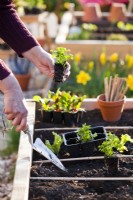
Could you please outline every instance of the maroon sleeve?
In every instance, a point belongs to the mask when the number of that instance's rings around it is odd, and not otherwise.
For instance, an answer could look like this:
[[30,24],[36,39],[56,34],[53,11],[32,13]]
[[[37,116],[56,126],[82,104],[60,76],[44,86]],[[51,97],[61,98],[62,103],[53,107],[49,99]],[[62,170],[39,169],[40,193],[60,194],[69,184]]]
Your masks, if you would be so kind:
[[12,0],[0,0],[0,36],[15,52],[20,55],[24,52],[34,47],[39,45],[37,41],[28,30],[17,14],[12,3]]
[[9,68],[7,68],[4,62],[0,59],[0,80],[2,80],[7,77],[10,73],[11,72]]

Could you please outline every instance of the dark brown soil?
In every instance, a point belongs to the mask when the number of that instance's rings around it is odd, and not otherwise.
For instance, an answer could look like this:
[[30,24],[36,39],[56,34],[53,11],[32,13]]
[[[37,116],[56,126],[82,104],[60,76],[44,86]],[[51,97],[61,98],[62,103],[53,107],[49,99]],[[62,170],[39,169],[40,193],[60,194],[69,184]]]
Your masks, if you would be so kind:
[[[88,124],[92,126],[133,126],[133,109],[127,110],[129,109],[125,110],[123,111],[125,112],[123,112],[120,120],[116,122],[106,122],[102,119],[101,112],[98,110],[86,111],[83,115],[82,121],[75,126],[80,126],[84,123]],[[36,119],[35,129],[36,128],[40,129],[38,128],[55,127],[63,127],[64,125],[62,124],[42,123],[41,118],[41,113],[38,111]]]
[[124,181],[124,183],[119,181],[80,181],[45,181],[41,182],[37,181],[33,181],[31,182],[30,193],[30,199],[35,200],[78,200],[82,199],[87,200],[133,200],[133,195],[132,191],[133,183]]
[[[82,199],[89,200],[133,200],[133,181],[100,181],[96,180],[92,181],[81,181],[51,180],[30,180],[30,187],[29,200],[78,200]],[[107,170],[104,161],[104,159],[98,160],[79,161],[63,162],[64,166],[68,169],[68,172],[64,172],[59,169],[51,163],[33,163],[31,170],[31,177],[85,177],[83,178],[90,177],[133,177],[133,158],[119,158],[119,170],[114,174],[110,174]],[[103,122],[100,112],[101,111],[96,110],[92,111],[89,111],[84,114],[82,121],[76,126],[81,126],[84,122],[92,126],[111,126],[112,128],[107,130],[113,132],[119,136],[124,133],[128,133],[129,135],[133,137],[133,131],[131,126],[133,125],[133,110],[125,110],[121,118],[118,122],[111,123]],[[34,139],[37,137],[41,138],[44,142],[45,139],[53,140],[52,130],[47,130],[43,130],[35,131]],[[35,128],[44,128],[48,127],[52,128],[57,127],[63,127],[63,125],[49,124],[42,123],[42,122],[38,120],[42,118],[37,115],[36,120]],[[45,160],[45,158],[41,156],[36,152],[33,152],[33,161],[37,160]],[[56,130],[57,133],[61,134],[69,130]],[[124,128],[119,128],[119,126],[130,126],[130,129]],[[92,156],[100,155],[96,150]],[[58,155],[61,158],[67,158],[67,156]],[[113,130],[113,125],[118,127]],[[130,152],[131,155],[133,152]]]

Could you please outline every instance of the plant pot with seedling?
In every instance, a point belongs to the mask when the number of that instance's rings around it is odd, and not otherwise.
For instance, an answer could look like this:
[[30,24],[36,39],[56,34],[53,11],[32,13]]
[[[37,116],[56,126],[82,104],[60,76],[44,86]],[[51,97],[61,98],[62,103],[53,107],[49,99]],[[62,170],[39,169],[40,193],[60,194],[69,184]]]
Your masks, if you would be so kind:
[[36,104],[36,110],[41,110],[42,100],[42,98],[40,96],[36,95],[32,97],[34,98],[33,99]]
[[77,131],[73,131],[69,132],[63,134],[64,147],[67,154],[68,152],[68,156],[71,157],[80,157],[81,155],[81,151],[80,138],[77,134]]
[[124,78],[114,77],[115,78],[110,77],[109,79],[109,81],[107,77],[106,77],[104,81],[105,87],[105,93],[98,96],[97,98],[97,102],[99,106],[102,116],[105,121],[112,122],[120,120],[123,110],[126,99],[125,94],[128,88],[126,84],[126,80]]
[[42,122],[51,123],[53,120],[53,109],[54,109],[52,104],[51,101],[52,101],[50,97],[49,99],[49,95],[48,98],[41,98],[41,97],[36,95],[36,96],[33,97],[33,99],[36,103],[37,107],[38,106],[40,113]]
[[66,70],[69,68],[69,64],[66,62],[69,61],[71,59],[73,59],[73,55],[69,53],[70,50],[65,49],[67,48],[62,47],[58,47],[54,50],[51,50],[52,56],[55,60],[55,64],[54,66],[55,70],[54,79],[55,82],[64,82],[62,81],[66,80],[67,77],[65,77],[69,75],[65,75]]
[[63,101],[62,101],[64,116],[64,125],[67,126],[71,127],[75,126],[79,124],[83,116],[83,114],[85,111],[82,107],[81,109],[81,104],[85,98],[86,96],[84,95],[79,97],[79,96],[73,94],[72,96],[70,93],[71,92],[64,92],[63,95]]
[[93,155],[93,154],[95,150],[95,145],[93,139],[94,141],[94,139],[97,135],[97,133],[96,132],[92,134],[91,126],[89,125],[83,124],[82,127],[81,127],[77,130],[77,134],[80,138],[81,144],[81,148],[82,156],[84,157]]
[[60,110],[62,113],[63,120],[62,123],[66,126],[75,126],[81,121],[83,114],[85,110],[82,107],[81,109],[81,104],[85,98],[86,97],[85,95],[81,96],[80,97],[74,94],[70,94],[72,93],[69,91],[68,92],[64,91],[60,91],[60,88],[59,88],[53,97],[54,104],[55,106],[55,110]]
[[95,126],[97,127],[92,127],[91,130],[93,136],[95,133],[97,134],[93,141],[94,141],[95,146],[97,151],[99,151],[98,146],[102,144],[103,141],[106,141],[107,137],[107,132],[104,126]]
[[125,152],[123,151],[128,151],[127,146],[126,148],[126,143],[129,142],[133,143],[133,139],[127,134],[122,134],[120,138],[114,134],[113,135],[110,131],[108,134],[107,140],[105,141],[98,147],[101,152],[104,153],[105,161],[105,165],[107,170],[109,174],[114,175],[119,171],[119,160],[118,156],[119,154]]
[[[71,95],[70,91],[66,92],[67,91],[60,91],[60,88],[55,92],[48,91],[48,97],[46,98],[42,98],[39,96],[34,96],[33,99],[35,101],[41,106],[41,110],[43,122],[51,122],[55,124],[61,124],[67,126],[75,126],[81,121],[83,114],[85,111],[82,107],[81,109],[81,104],[85,98],[86,97],[85,95],[80,97],[79,97],[76,95]],[[49,117],[49,119],[47,121],[46,115],[50,116]],[[50,117],[51,115],[51,119]]]
[[71,157],[73,157],[73,152],[75,157],[80,157],[80,156],[84,157],[86,156],[90,156],[94,153],[95,149],[94,139],[97,135],[97,128],[96,128],[94,133],[94,128],[93,127],[93,132],[89,125],[83,124],[82,127],[79,128],[75,131],[64,133],[63,136],[64,143],[67,147],[67,151],[68,151]]

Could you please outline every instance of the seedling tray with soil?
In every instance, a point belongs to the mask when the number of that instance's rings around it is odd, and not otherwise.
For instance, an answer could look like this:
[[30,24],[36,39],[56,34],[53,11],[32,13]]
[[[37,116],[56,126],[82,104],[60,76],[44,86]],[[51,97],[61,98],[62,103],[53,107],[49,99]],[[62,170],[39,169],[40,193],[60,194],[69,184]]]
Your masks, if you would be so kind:
[[[127,152],[128,155],[122,154],[123,155],[118,155],[119,159],[119,170],[114,174],[110,174],[107,169],[105,163],[104,156],[99,152],[95,151],[91,157],[69,158],[68,154],[61,156],[60,154],[59,156],[63,164],[67,168],[68,172],[64,172],[59,169],[48,161],[39,155],[35,151],[33,154],[33,161],[31,169],[30,186],[30,191],[29,195],[30,199],[35,199],[44,197],[49,200],[52,199],[62,199],[60,200],[69,199],[83,199],[81,198],[90,199],[99,199],[104,198],[113,199],[111,198],[123,199],[128,197],[128,199],[132,199],[133,175],[133,151]],[[41,130],[37,129],[35,131],[34,138],[39,137],[44,141],[46,139],[53,140],[51,132],[54,131],[59,134],[62,134],[66,132],[72,132],[76,130],[72,128],[46,128]],[[120,137],[122,133],[128,134],[133,138],[133,128],[129,129],[128,127],[122,128],[124,127],[119,128],[115,126],[116,127],[108,128],[106,126],[107,132],[111,131]]]
[[[22,181],[24,185],[24,177],[26,173],[26,177],[27,183],[23,190],[24,196],[28,195],[27,199],[31,200],[40,200],[44,199],[51,200],[66,200],[75,199],[73,200],[82,199],[127,199],[131,200],[133,195],[133,152],[131,151],[125,154],[122,154],[119,159],[119,169],[117,173],[112,175],[108,173],[104,160],[104,156],[96,151],[93,155],[84,157],[72,158],[67,156],[67,153],[65,156],[61,154],[59,156],[61,161],[68,171],[64,172],[59,169],[49,161],[43,157],[33,150],[33,152],[31,157],[26,156],[27,154],[26,141],[25,144],[20,146],[20,152],[23,145],[23,156],[21,152],[21,159],[18,155],[18,163],[17,168],[20,168],[21,163],[21,175],[24,170],[25,164],[23,163],[28,163],[28,172],[23,173]],[[44,142],[46,139],[53,140],[51,132],[53,131],[59,133],[57,134],[62,134],[66,132],[75,130],[83,124],[86,123],[92,126],[103,126],[106,128],[107,132],[110,131],[116,134],[120,137],[122,133],[126,134],[126,133],[133,137],[133,132],[132,119],[133,111],[131,105],[125,107],[121,120],[118,122],[108,123],[103,121],[100,112],[97,107],[96,102],[90,103],[90,107],[97,108],[86,112],[83,114],[85,115],[80,124],[76,127],[64,127],[60,125],[45,123],[39,121],[38,111],[36,111],[35,124],[33,133],[34,135],[33,141],[36,137],[40,137]],[[21,190],[22,185],[20,176],[18,180],[18,175],[20,175],[20,172],[16,171],[15,188],[19,188],[19,195]],[[18,193],[18,189],[17,192],[13,190],[13,196]],[[87,107],[89,107],[89,103],[87,101]],[[31,129],[33,129],[33,121],[32,123]],[[22,196],[22,200],[27,198],[23,197]],[[12,200],[16,200],[13,197]],[[21,137],[25,137],[25,135]]]
[[[81,199],[85,198],[86,199],[99,199],[104,198],[111,199],[115,198],[120,199],[132,199],[133,175],[133,152],[130,152],[130,155],[121,155],[119,159],[119,168],[118,172],[114,175],[115,174],[109,174],[105,165],[104,156],[98,155],[96,151],[93,156],[89,157],[71,158],[67,158],[60,159],[68,171],[64,172],[59,169],[55,166],[49,161],[41,157],[33,152],[33,161],[31,169],[30,186],[29,199],[62,199],[60,200],[69,199]],[[59,134],[65,131],[69,131],[66,129],[56,129],[52,128],[47,130],[36,130],[35,134],[43,140],[43,138],[50,138],[50,134],[52,130],[56,131]],[[112,131],[120,136],[123,132],[133,136],[133,129],[122,129],[124,128],[119,129],[113,128],[115,129],[108,129],[108,131]]]

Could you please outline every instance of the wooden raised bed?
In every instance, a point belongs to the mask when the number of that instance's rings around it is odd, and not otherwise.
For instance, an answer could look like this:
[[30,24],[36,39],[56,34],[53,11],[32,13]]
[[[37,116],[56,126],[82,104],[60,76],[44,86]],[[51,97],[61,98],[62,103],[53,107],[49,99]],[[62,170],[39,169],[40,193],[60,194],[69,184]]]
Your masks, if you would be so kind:
[[[18,159],[17,159],[15,175],[14,179],[13,190],[11,200],[28,200],[29,198],[29,187],[30,179],[33,180],[34,180],[33,176],[31,179],[30,175],[32,162],[32,150],[31,146],[28,141],[28,136],[22,133],[20,139],[19,149],[18,154]],[[28,101],[29,115],[28,123],[29,123],[31,134],[32,132],[32,136],[34,135],[34,131],[35,113],[35,103],[31,101]],[[86,110],[92,110],[98,109],[98,106],[96,102],[96,99],[85,99],[82,106],[85,107]],[[129,98],[131,99],[127,99],[125,106],[125,111],[128,109],[133,109],[133,98]],[[132,124],[131,126],[123,126],[125,127],[113,126],[107,126],[108,129],[116,128],[117,127],[117,129],[121,128],[128,129],[133,129],[133,128]],[[73,180],[79,180],[77,179],[79,178],[70,177],[66,178],[62,177],[60,180],[68,181]],[[114,179],[112,178],[114,180],[133,180],[133,177],[129,178],[123,177],[125,178],[120,177],[116,178],[114,176]],[[98,180],[102,180],[103,179],[99,177],[99,179],[91,177],[89,177],[85,179],[87,180],[92,181]],[[48,178],[50,177],[44,179],[47,180],[59,180],[59,178],[56,177],[52,178],[54,177]],[[43,179],[35,177],[35,179],[43,180]],[[35,129],[35,131],[41,131],[39,129]],[[105,179],[106,180],[110,180],[112,179],[106,178]],[[82,179],[80,180],[84,179],[82,177],[78,179]],[[55,131],[57,129],[53,127]],[[44,131],[47,128],[43,128]]]
[[[60,24],[59,29],[57,36],[55,40],[55,47],[60,46],[66,47],[67,48],[71,50],[73,54],[78,53],[76,52],[81,52],[83,56],[87,58],[92,58],[97,52],[97,57],[104,49],[106,50],[106,54],[109,55],[115,52],[116,52],[122,56],[124,56],[128,53],[131,53],[133,50],[133,41],[116,41],[98,40],[66,40],[69,30],[69,28],[73,22],[74,18],[78,19],[77,20],[77,21],[81,21],[81,17],[83,16],[83,12],[77,12],[79,11],[75,12],[74,11],[74,15],[68,17],[68,19],[66,15],[66,20]],[[105,17],[104,15],[103,13],[103,17]],[[71,13],[68,14],[71,15]],[[102,22],[101,25],[102,27]],[[104,35],[104,30],[103,33]],[[130,20],[130,17],[129,18]]]

